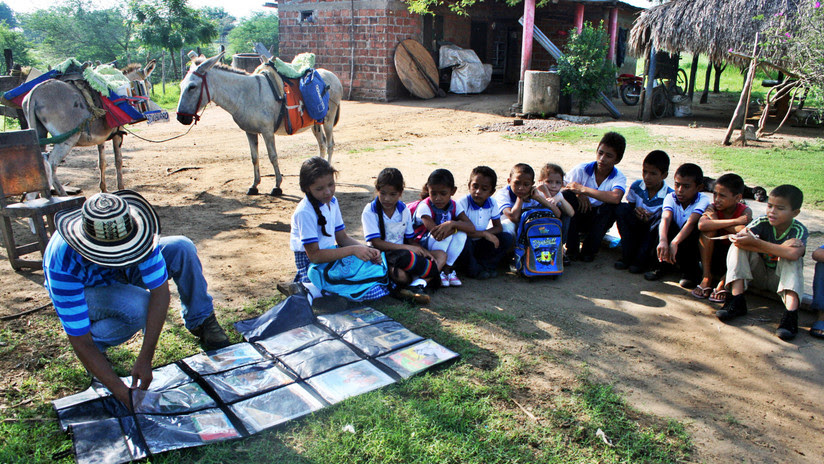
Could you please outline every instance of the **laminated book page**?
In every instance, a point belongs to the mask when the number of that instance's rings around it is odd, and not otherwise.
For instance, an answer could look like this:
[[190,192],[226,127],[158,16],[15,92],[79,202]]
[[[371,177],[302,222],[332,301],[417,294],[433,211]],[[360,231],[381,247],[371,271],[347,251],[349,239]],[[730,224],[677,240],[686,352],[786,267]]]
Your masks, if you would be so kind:
[[307,383],[311,386],[327,401],[334,404],[347,398],[371,391],[395,382],[392,378],[366,360],[344,366],[308,379]]
[[319,342],[333,338],[333,336],[314,324],[311,324],[296,328],[256,342],[260,346],[264,348],[269,353],[275,356],[279,356],[303,349]]
[[268,390],[280,387],[293,382],[293,378],[288,375],[273,362],[267,361],[262,363],[254,364],[216,374],[204,376],[205,381],[213,388],[223,402],[227,403]]
[[407,329],[399,323],[394,321],[387,321],[364,327],[355,329],[345,333],[342,338],[362,351],[369,357],[375,357],[405,346],[421,341],[424,338],[415,334]]
[[318,316],[318,321],[329,328],[337,334],[341,334],[349,330],[360,327],[377,323],[392,320],[387,316],[371,307],[365,307],[351,310],[343,311],[337,313]]
[[201,353],[188,357],[183,360],[192,370],[201,374],[209,374],[228,370],[250,364],[256,363],[264,360],[264,358],[250,343],[240,343],[207,353]]
[[426,340],[422,342],[377,358],[378,361],[389,367],[403,377],[406,378],[435,365],[457,357],[458,354],[442,346],[431,340]]
[[293,383],[285,387],[274,390],[234,404],[229,407],[239,417],[250,432],[256,433],[295,418],[301,417],[322,408],[324,405],[298,384]]

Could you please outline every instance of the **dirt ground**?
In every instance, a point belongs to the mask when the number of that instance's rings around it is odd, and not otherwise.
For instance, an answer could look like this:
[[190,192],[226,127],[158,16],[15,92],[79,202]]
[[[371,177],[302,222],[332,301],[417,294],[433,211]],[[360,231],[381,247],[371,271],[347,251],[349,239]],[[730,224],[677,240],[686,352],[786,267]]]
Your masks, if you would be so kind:
[[[482,322],[467,338],[496,355],[524,353],[547,362],[530,374],[521,404],[528,408],[542,403],[586,365],[598,380],[614,383],[639,410],[684,421],[695,442],[695,462],[821,462],[824,451],[824,344],[806,335],[814,315],[802,313],[802,333],[791,343],[781,342],[773,333],[781,315],[777,302],[752,296],[749,316],[728,326],[717,321],[711,304],[696,300],[670,280],[652,283],[612,268],[618,252],[603,249],[594,263],[574,263],[558,281],[525,282],[510,275],[482,282],[466,279],[464,288],[438,291],[427,311],[447,326],[450,321],[438,314],[445,308],[493,312],[516,317],[512,329]],[[213,296],[222,307],[238,308],[250,301],[276,294],[275,283],[294,275],[293,255],[288,247],[290,216],[300,197],[297,174],[301,161],[317,153],[315,140],[309,133],[277,139],[281,170],[285,174],[282,197],[245,195],[253,179],[246,138],[224,110],[211,106],[188,136],[162,143],[149,143],[128,135],[124,144],[126,186],[146,196],[161,216],[163,234],[186,234],[197,244]],[[513,163],[526,162],[536,167],[550,160],[568,168],[592,158],[597,141],[607,126],[618,129],[636,124],[628,119],[591,125],[592,143],[575,145],[506,139],[500,131],[480,130],[486,126],[506,128],[513,119],[505,115],[514,95],[452,96],[443,99],[389,103],[343,102],[333,161],[339,172],[337,194],[349,235],[362,239],[360,213],[373,194],[374,178],[383,167],[394,166],[403,172],[408,186],[403,199],[412,201],[433,168],[449,168],[459,183],[458,195],[465,194],[469,172],[474,165],[487,164],[497,171],[502,186]],[[690,160],[701,164],[708,174],[719,175],[702,156],[669,147],[672,142],[721,141],[726,120],[700,116],[681,120],[668,120],[647,126],[671,155],[673,167]],[[40,272],[14,273],[0,250],[0,315],[14,314],[48,302]],[[97,191],[96,149],[75,149],[59,169],[62,180],[90,195]],[[174,121],[168,124],[131,126],[140,137],[163,139],[186,129]],[[631,146],[619,167],[631,181],[640,177],[640,162],[646,153]],[[824,216],[821,211],[804,211],[802,219],[814,234],[809,247],[821,245]],[[275,187],[272,167],[263,154],[261,193]],[[3,372],[4,383],[25,374],[23,366]],[[791,135],[769,139],[768,144],[783,144]],[[570,124],[556,121],[543,124],[550,129]],[[110,187],[115,176],[110,168]]]

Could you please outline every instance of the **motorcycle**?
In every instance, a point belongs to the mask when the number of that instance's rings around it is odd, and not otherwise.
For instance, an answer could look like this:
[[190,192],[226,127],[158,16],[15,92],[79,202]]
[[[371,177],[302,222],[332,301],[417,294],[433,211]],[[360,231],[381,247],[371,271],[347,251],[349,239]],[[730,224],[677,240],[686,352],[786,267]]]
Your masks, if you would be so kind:
[[633,106],[638,104],[643,86],[643,77],[630,74],[620,74],[617,78],[617,83],[619,86],[619,93],[622,100],[626,105]]

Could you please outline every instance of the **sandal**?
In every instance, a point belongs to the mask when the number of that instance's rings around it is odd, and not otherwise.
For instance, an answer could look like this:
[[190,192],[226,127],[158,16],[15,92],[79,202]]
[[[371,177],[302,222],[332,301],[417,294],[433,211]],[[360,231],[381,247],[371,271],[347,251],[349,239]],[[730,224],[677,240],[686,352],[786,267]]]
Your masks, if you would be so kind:
[[692,290],[691,295],[698,299],[705,299],[709,297],[713,291],[712,287],[703,287],[699,285],[694,289]]
[[723,289],[718,290],[714,290],[709,297],[708,301],[715,303],[720,303],[722,304],[726,302],[729,294],[728,290]]
[[824,339],[824,321],[819,320],[812,325],[810,329],[810,335],[816,338],[820,338]]

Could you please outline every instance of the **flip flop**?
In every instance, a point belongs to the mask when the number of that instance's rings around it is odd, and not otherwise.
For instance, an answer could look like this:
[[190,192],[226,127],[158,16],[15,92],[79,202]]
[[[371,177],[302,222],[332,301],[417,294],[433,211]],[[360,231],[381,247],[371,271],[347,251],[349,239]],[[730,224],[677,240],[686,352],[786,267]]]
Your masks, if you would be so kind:
[[694,289],[692,290],[691,295],[698,299],[705,299],[709,297],[713,290],[713,287],[703,287],[699,285]]
[[812,325],[810,329],[810,335],[816,338],[824,339],[824,321],[819,320]]
[[728,297],[729,293],[726,289],[722,289],[720,290],[714,290],[709,297],[708,301],[715,303],[725,303]]

